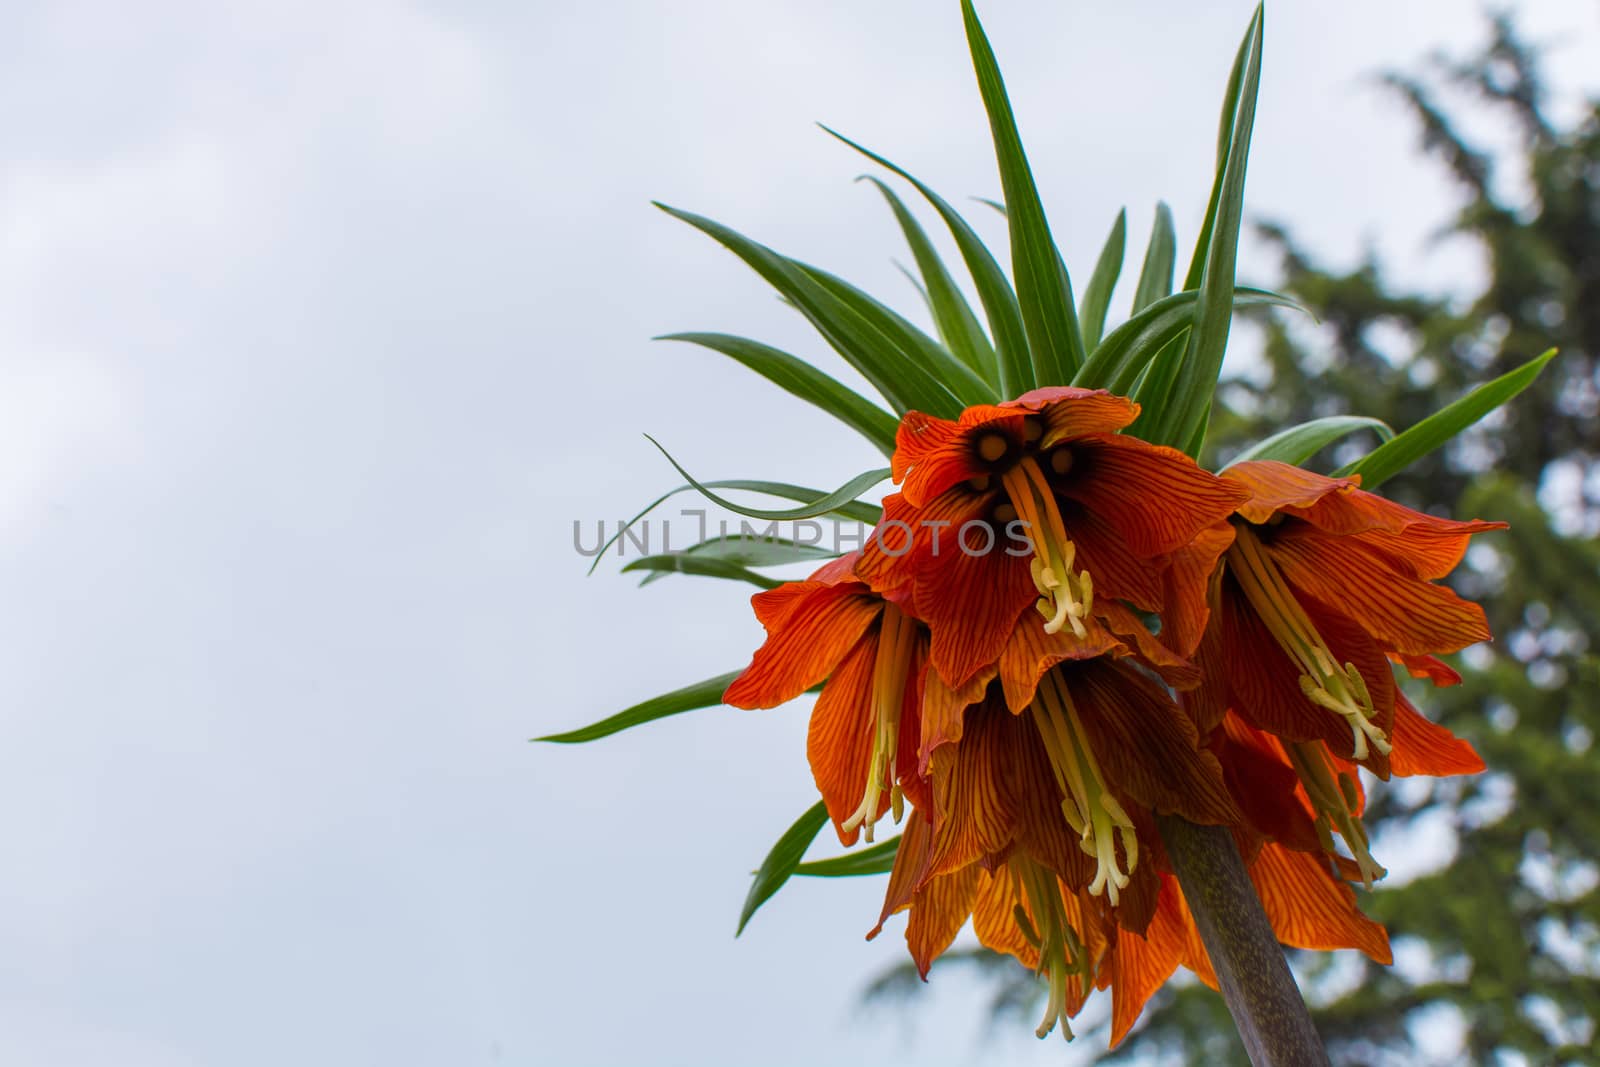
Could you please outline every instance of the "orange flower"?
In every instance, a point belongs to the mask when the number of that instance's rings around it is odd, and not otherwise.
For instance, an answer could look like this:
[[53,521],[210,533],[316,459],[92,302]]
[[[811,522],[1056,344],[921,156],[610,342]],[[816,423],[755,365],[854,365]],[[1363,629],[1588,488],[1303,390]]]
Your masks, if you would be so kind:
[[808,733],[808,757],[818,786],[842,843],[854,844],[864,826],[867,841],[873,841],[874,825],[887,811],[899,822],[906,796],[918,804],[926,791],[915,770],[922,685],[927,644],[927,630],[891,602],[851,576],[854,555],[827,563],[806,581],[790,582],[752,597],[752,605],[769,635],[749,666],[725,691],[724,702],[741,708],[770,708],[789,701],[827,678],[813,710]]
[[946,683],[958,689],[998,656],[1022,613],[1035,604],[1049,633],[1068,631],[1084,639],[1089,619],[1106,605],[1121,600],[1153,613],[1164,601],[1163,576],[1170,554],[1191,545],[1198,533],[1228,514],[1246,497],[1244,491],[1201,470],[1183,453],[1117,434],[1138,415],[1138,405],[1104,391],[1052,386],[1003,404],[969,407],[955,422],[911,411],[900,424],[892,469],[903,490],[885,499],[884,517],[857,566],[857,574],[878,589],[908,588],[911,608],[931,628],[931,664]]
[[1398,692],[1389,663],[1394,658],[1416,674],[1448,684],[1454,672],[1432,657],[1490,638],[1482,609],[1435,582],[1458,564],[1473,533],[1505,527],[1503,523],[1448,521],[1420,513],[1358,489],[1359,478],[1331,479],[1272,461],[1252,461],[1228,469],[1221,477],[1251,492],[1231,522],[1234,534],[1207,600],[1171,598],[1167,617],[1175,634],[1205,633],[1196,656],[1206,682],[1183,700],[1203,734],[1211,735],[1231,707],[1251,726],[1277,738],[1315,817],[1315,830],[1331,852],[1330,829],[1338,829],[1354,854],[1364,881],[1382,873],[1366,849],[1355,769],[1360,764],[1386,780],[1390,774],[1452,774],[1483,768],[1470,746],[1418,715]]
[[1133,894],[1124,922],[1139,929],[1148,915],[1136,879],[1142,845],[1155,841],[1151,812],[1176,813],[1202,824],[1231,824],[1241,817],[1228,796],[1215,757],[1199,749],[1196,729],[1163,688],[1136,666],[1132,651],[1091,620],[1083,641],[1066,632],[1045,634],[1037,618],[1026,618],[1017,625],[998,664],[982,670],[963,692],[949,690],[930,670],[925,692],[919,765],[931,780],[936,840],[929,877],[1002,854],[1014,844],[1077,888],[1104,895],[1114,907]]
[[[1141,931],[1117,924],[1102,899],[1070,886],[1030,856],[1017,851],[989,866],[977,862],[940,876],[918,880],[928,867],[934,835],[924,815],[914,811],[906,823],[879,923],[867,936],[876,937],[891,914],[908,909],[906,943],[923,978],[970,918],[979,942],[993,951],[1009,955],[1047,979],[1050,995],[1037,1034],[1042,1038],[1059,1024],[1068,1040],[1073,1035],[1065,1020],[1078,1014],[1092,989],[1112,990],[1110,1047],[1116,1047],[1132,1028],[1149,998],[1183,965],[1214,989],[1219,984],[1176,877],[1160,871],[1154,880],[1149,920]],[[1360,914],[1353,892],[1313,858],[1270,843],[1261,848],[1247,869],[1277,937],[1283,944],[1310,949],[1356,948],[1382,964],[1393,962],[1384,928]]]

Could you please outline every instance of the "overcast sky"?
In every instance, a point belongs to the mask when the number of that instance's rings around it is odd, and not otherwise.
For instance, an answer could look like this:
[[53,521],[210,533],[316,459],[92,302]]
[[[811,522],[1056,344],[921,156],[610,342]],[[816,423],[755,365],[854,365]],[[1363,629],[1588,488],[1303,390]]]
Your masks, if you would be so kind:
[[[640,435],[651,431],[697,473],[835,485],[877,462],[868,446],[719,356],[647,339],[675,329],[717,329],[759,337],[836,367],[823,346],[732,257],[647,204],[652,197],[706,213],[916,309],[889,258],[905,256],[859,160],[810,125],[822,119],[899,160],[954,198],[999,192],[954,0],[567,4],[49,3],[9,4],[0,57],[0,923],[0,1063],[51,1067],[226,1065],[627,1065],[1063,1063],[1063,1049],[1009,1027],[980,1055],[985,990],[958,973],[934,975],[933,996],[915,1014],[856,1010],[861,985],[905,954],[898,925],[868,946],[880,881],[796,884],[732,939],[750,869],[815,794],[802,755],[806,709],[700,712],[574,750],[525,742],[744,663],[761,637],[740,585],[679,577],[639,590],[610,563],[591,579],[571,546],[573,521],[616,520],[678,480]],[[1218,100],[1250,4],[988,2],[986,14],[1059,240],[1081,285],[1117,208],[1127,204],[1137,249],[1158,196],[1171,201],[1187,249],[1209,185]],[[1248,202],[1341,263],[1375,245],[1406,279],[1469,285],[1477,267],[1460,246],[1424,247],[1452,200],[1371,71],[1482,37],[1472,4],[1364,2],[1272,8]],[[1595,87],[1593,5],[1537,2],[1524,15],[1566,91]],[[997,217],[974,204],[972,217],[998,240]]]

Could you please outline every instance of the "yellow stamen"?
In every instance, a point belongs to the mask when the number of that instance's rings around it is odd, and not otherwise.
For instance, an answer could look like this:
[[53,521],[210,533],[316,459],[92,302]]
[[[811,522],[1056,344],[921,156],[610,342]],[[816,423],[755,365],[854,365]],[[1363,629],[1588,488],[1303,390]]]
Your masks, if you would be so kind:
[[1022,853],[1016,853],[1007,861],[1016,894],[1026,900],[1026,907],[1019,903],[1014,909],[1014,917],[1025,940],[1040,953],[1038,973],[1049,981],[1049,992],[1045,1013],[1035,1035],[1042,1039],[1059,1025],[1066,1040],[1071,1041],[1074,1035],[1066,1020],[1069,979],[1077,977],[1080,989],[1087,989],[1092,979],[1087,951],[1067,918],[1059,884],[1055,874]]
[[[1080,848],[1096,860],[1096,874],[1088,889],[1093,896],[1104,893],[1112,906],[1118,903],[1120,890],[1126,888],[1139,856],[1135,828],[1125,810],[1110,791],[1090,747],[1076,707],[1060,670],[1052,670],[1041,681],[1032,714],[1045,747],[1056,781],[1065,799],[1060,803],[1063,816],[1080,838]],[[1116,848],[1118,838],[1122,843],[1126,869],[1120,866]]]
[[1001,476],[1003,484],[1019,518],[1026,523],[1034,554],[1031,564],[1032,578],[1041,598],[1035,606],[1046,620],[1045,631],[1054,634],[1069,625],[1079,638],[1088,636],[1083,621],[1092,609],[1093,597],[1092,582],[1087,571],[1073,572],[1076,546],[1068,537],[1053,492],[1033,456],[1026,456]]
[[1310,703],[1346,718],[1352,732],[1354,760],[1368,759],[1370,747],[1385,755],[1392,749],[1386,733],[1372,721],[1377,716],[1364,679],[1353,663],[1347,662],[1341,667],[1249,526],[1240,525],[1233,545],[1228,552],[1228,565],[1245,595],[1279,645],[1301,669],[1300,688]]
[[874,824],[883,814],[879,807],[882,791],[890,790],[890,806],[895,824],[902,820],[904,805],[903,795],[895,774],[895,762],[899,745],[900,719],[915,641],[917,625],[892,604],[885,603],[880,624],[872,688],[875,722],[873,746],[864,793],[859,807],[841,826],[846,832],[863,825],[865,841],[874,842]]
[[1343,771],[1336,775],[1325,744],[1314,742],[1286,743],[1285,749],[1316,813],[1315,824],[1323,849],[1332,855],[1335,851],[1330,829],[1336,828],[1348,847],[1359,869],[1363,883],[1369,890],[1374,881],[1383,877],[1387,872],[1371,857],[1369,840],[1361,820],[1355,813],[1358,798],[1354,780]]

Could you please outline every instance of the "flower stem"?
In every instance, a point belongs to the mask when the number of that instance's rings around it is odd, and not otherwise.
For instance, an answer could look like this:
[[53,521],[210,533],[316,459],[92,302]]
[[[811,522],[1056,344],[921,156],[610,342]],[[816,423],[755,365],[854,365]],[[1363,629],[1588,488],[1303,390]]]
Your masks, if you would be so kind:
[[1223,996],[1254,1067],[1303,1067],[1329,1064],[1326,1052],[1230,834],[1222,827],[1196,825],[1173,814],[1157,817],[1161,836],[1215,971]]

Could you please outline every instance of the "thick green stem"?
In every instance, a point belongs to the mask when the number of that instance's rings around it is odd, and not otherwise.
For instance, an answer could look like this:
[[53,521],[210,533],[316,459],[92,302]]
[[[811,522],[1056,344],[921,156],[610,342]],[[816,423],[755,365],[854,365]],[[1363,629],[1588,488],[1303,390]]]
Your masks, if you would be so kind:
[[1330,1062],[1229,831],[1221,827],[1196,825],[1176,816],[1164,815],[1157,820],[1163,841],[1217,976],[1222,994],[1254,1067],[1324,1067]]

